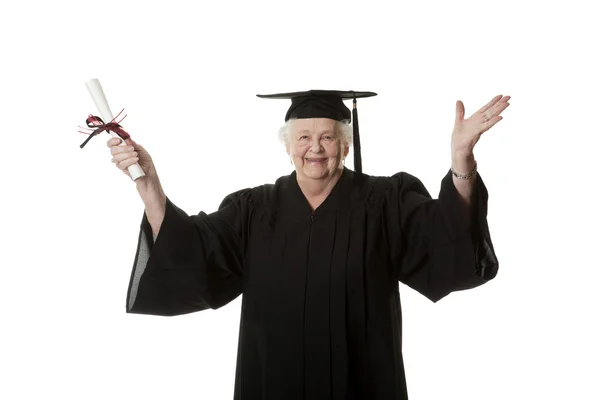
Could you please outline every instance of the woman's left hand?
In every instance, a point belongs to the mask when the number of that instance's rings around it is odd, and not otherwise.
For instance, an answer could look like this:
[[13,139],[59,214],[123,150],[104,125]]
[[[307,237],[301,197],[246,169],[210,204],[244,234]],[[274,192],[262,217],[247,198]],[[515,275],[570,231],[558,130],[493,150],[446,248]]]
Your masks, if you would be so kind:
[[508,101],[510,96],[497,95],[488,103],[479,110],[473,114],[468,119],[464,119],[465,109],[464,104],[459,100],[456,104],[456,119],[451,141],[451,147],[453,156],[462,155],[467,156],[472,154],[474,147],[482,134],[488,130],[502,119],[500,115],[509,105]]

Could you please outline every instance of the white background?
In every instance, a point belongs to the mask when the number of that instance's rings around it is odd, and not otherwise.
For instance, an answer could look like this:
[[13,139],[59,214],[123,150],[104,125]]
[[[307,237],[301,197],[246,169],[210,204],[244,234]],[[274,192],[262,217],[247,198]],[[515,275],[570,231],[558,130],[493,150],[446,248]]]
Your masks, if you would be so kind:
[[483,136],[475,150],[481,175],[489,190],[489,224],[501,269],[496,279],[480,288],[451,295],[436,305],[402,285],[405,366],[411,399],[600,399],[598,327],[598,209],[597,205],[599,64],[597,54],[600,26],[590,2],[452,1],[420,2],[274,2],[256,1],[190,2],[172,1],[6,2],[0,8],[1,226],[0,329],[0,399],[230,399],[233,395],[241,297],[219,310],[169,318],[125,314],[125,299],[143,208],[133,183],[111,164],[106,134],[92,139],[83,150],[78,147],[86,137],[76,132],[89,113],[97,113],[83,82],[99,77],[114,112],[126,107],[125,129],[152,154],[168,197],[189,213],[212,212],[229,192],[269,182],[292,171],[289,161],[276,136],[289,102],[258,99],[254,94],[314,89],[370,90],[380,95],[359,102],[364,172],[383,176],[406,170],[420,178],[435,198],[450,162],[449,142],[457,99],[464,100],[468,116],[498,93],[513,96],[503,120]]

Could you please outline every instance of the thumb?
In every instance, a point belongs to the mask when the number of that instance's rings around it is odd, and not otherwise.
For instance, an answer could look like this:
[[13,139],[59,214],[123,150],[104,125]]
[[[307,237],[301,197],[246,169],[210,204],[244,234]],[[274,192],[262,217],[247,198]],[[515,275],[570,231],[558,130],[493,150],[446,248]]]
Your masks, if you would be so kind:
[[144,147],[135,141],[131,139],[128,139],[128,140],[137,152],[141,151],[145,152],[146,151]]
[[458,100],[456,103],[456,122],[459,122],[463,120],[464,118],[465,110],[464,105],[462,101]]
[[126,140],[125,138],[125,143],[128,145],[133,146],[134,144],[131,138],[127,138]]

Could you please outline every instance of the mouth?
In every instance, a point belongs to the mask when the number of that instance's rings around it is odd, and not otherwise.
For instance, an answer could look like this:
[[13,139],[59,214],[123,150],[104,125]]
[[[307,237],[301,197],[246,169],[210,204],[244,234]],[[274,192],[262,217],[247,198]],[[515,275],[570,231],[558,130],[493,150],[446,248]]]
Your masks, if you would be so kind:
[[305,158],[305,159],[309,164],[320,165],[325,163],[327,159],[325,158]]

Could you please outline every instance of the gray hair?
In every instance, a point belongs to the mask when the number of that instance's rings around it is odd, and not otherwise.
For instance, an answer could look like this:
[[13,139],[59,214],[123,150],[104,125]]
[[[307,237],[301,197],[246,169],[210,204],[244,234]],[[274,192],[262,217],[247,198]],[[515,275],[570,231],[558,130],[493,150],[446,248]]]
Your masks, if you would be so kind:
[[[353,130],[352,125],[348,122],[336,121],[336,132],[339,136],[341,138],[341,142],[349,147],[352,146],[353,140]],[[296,119],[289,119],[279,130],[279,138],[283,143],[287,145],[289,140],[289,136],[291,131],[291,123]]]

